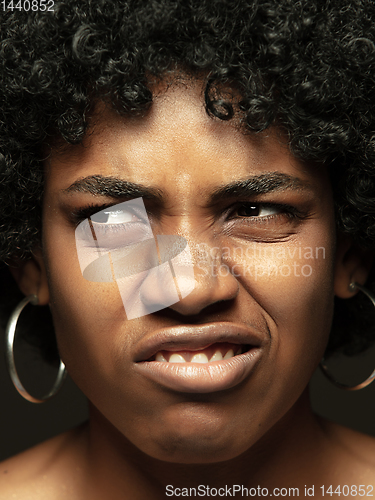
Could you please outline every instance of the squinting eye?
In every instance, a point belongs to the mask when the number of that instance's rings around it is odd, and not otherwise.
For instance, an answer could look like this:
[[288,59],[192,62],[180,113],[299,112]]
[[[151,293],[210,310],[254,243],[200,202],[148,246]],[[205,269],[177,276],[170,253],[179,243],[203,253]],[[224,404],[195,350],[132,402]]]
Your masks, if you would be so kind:
[[121,224],[130,222],[134,222],[139,220],[137,216],[133,213],[127,210],[104,210],[91,216],[91,220],[96,223],[107,224]]
[[276,206],[266,205],[252,205],[243,205],[239,207],[236,211],[238,216],[249,217],[265,217],[275,215],[280,213],[280,207]]

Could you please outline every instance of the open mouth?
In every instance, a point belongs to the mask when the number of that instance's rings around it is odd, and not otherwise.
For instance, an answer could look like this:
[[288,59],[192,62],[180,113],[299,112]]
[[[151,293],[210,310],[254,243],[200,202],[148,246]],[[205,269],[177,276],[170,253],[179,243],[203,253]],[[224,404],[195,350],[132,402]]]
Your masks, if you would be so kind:
[[245,379],[250,377],[261,361],[268,340],[265,332],[254,328],[249,328],[244,325],[228,322],[214,322],[209,324],[197,325],[183,325],[162,329],[145,336],[138,345],[133,358],[134,362],[133,368],[139,375],[148,379],[154,384],[179,392],[204,393],[215,392],[225,390],[239,384]]
[[232,358],[248,351],[252,347],[249,345],[241,345],[230,343],[216,343],[200,350],[185,350],[175,351],[163,350],[159,351],[147,361],[154,361],[172,363],[198,363],[202,364],[225,360]]

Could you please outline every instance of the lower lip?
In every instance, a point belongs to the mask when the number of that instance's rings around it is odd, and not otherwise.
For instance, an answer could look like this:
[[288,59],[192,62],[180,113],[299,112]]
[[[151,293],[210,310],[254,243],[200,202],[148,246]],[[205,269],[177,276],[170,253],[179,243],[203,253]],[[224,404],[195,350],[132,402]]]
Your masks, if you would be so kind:
[[151,361],[139,362],[135,364],[136,371],[158,384],[178,392],[195,393],[207,393],[220,391],[234,387],[243,381],[253,371],[261,356],[262,350],[259,348],[253,348],[249,351],[226,360],[199,364],[190,362],[184,363],[175,363]]

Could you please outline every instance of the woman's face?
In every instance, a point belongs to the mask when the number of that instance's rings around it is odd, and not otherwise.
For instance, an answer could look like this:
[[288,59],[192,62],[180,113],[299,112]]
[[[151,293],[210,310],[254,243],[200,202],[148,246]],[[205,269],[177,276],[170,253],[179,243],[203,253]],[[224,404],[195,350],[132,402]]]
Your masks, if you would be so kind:
[[[325,170],[301,162],[291,156],[281,134],[272,129],[257,135],[244,134],[231,123],[210,118],[205,112],[200,83],[186,85],[174,85],[159,93],[146,117],[124,118],[103,107],[98,111],[93,131],[81,145],[51,155],[47,165],[44,210],[43,254],[47,272],[51,306],[61,356],[71,376],[97,409],[126,439],[150,456],[167,461],[198,463],[230,459],[247,450],[288,413],[302,393],[325,348],[329,332],[333,305],[335,234],[332,195]],[[119,283],[88,281],[83,277],[78,259],[75,235],[76,226],[87,214],[80,217],[79,210],[92,206],[90,214],[133,198],[142,197],[154,235],[177,235],[186,239],[194,268],[194,290],[183,299],[158,311],[127,319]],[[136,214],[114,209],[106,209],[109,227],[102,226],[106,239],[122,230],[121,222],[140,223]],[[151,304],[163,283],[150,272],[147,277],[153,285],[144,287],[144,300]],[[230,359],[202,364],[187,361],[194,355],[203,361],[231,350],[242,353]],[[134,183],[139,190],[129,194],[122,181]],[[154,361],[158,351],[166,361]],[[91,176],[102,176],[99,184],[96,179],[87,180]]]

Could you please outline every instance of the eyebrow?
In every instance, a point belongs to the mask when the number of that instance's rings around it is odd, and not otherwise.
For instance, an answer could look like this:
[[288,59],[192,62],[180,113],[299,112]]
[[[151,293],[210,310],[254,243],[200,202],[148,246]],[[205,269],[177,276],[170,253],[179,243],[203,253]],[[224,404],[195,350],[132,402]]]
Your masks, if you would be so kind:
[[270,193],[270,192],[291,190],[293,191],[312,190],[311,184],[307,181],[291,175],[279,172],[269,172],[260,175],[252,176],[248,179],[236,181],[218,188],[213,192],[210,198],[210,201],[213,205],[223,199],[248,196],[253,196]]
[[[294,190],[295,191],[306,190],[311,190],[311,186],[309,182],[288,174],[277,172],[270,172],[253,176],[247,179],[239,180],[219,187],[209,196],[209,204],[214,204],[224,199],[249,196],[254,196],[276,191]],[[88,193],[97,196],[104,196],[116,199],[143,197],[143,198],[161,203],[164,197],[163,190],[154,187],[150,187],[128,181],[119,178],[96,175],[76,180],[72,185],[62,191],[65,193]]]
[[163,194],[162,190],[156,188],[148,187],[135,183],[114,177],[109,177],[98,175],[76,180],[72,185],[61,191],[64,193],[72,193],[76,192],[81,193],[88,193],[97,196],[106,196],[114,199],[143,197],[143,198],[156,201],[161,202],[163,198]]

